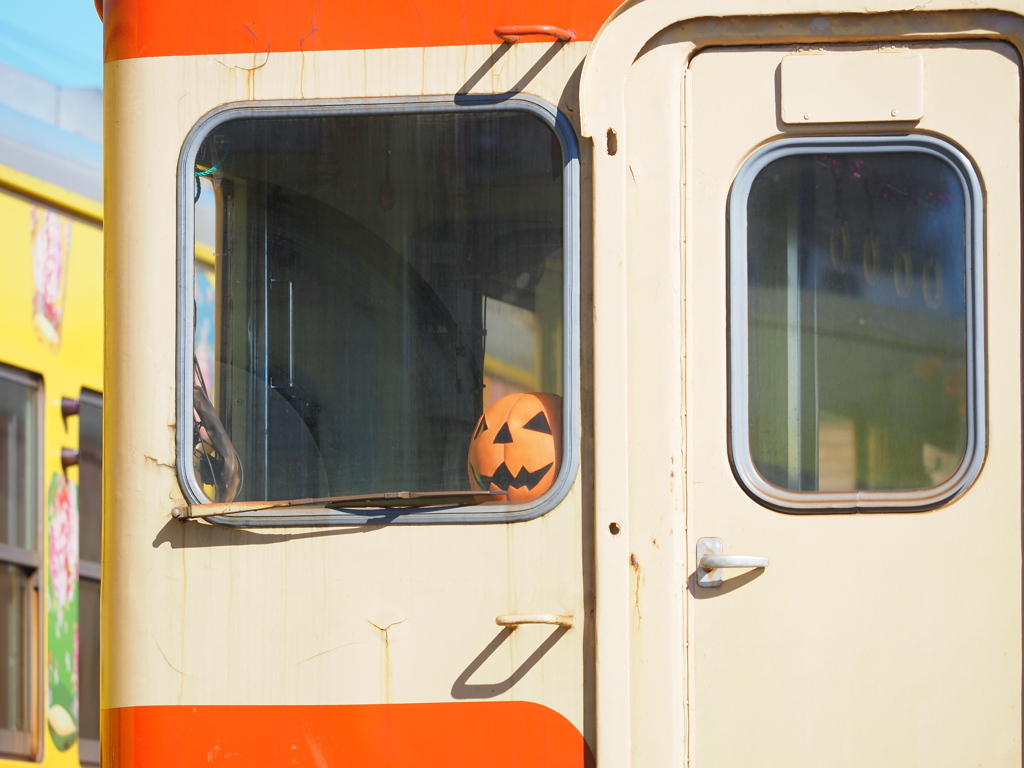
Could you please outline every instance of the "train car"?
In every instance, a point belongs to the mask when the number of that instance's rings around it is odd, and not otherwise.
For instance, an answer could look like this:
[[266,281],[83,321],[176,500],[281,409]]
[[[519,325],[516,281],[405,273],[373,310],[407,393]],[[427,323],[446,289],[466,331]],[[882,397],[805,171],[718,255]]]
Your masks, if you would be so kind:
[[99,764],[99,636],[103,342],[102,150],[102,98],[99,90],[62,88],[0,63],[0,266],[0,625],[0,767],[13,768],[39,764],[48,768],[74,768]]
[[1022,717],[1021,340],[1021,59],[1024,19],[1017,1],[724,0],[341,2],[337,0],[106,0],[106,378],[102,753],[104,767],[341,766],[1020,766]]

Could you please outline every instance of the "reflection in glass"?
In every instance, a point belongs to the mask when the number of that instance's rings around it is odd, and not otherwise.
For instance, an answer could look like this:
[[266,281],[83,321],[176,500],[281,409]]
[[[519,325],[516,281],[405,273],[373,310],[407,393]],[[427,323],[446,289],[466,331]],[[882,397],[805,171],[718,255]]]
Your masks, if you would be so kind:
[[[0,544],[13,547],[20,556],[37,556],[39,515],[38,498],[39,475],[37,397],[37,382],[17,372],[0,370]],[[32,724],[33,622],[33,596],[31,581],[33,569],[7,562],[0,558],[0,738],[5,747],[19,753],[25,753],[32,748],[27,739]]]
[[196,446],[195,477],[211,500],[271,500],[387,492],[468,490],[467,452],[475,423],[485,407],[507,393],[533,391],[563,395],[563,157],[551,126],[525,111],[500,110],[417,114],[354,114],[337,116],[240,118],[221,124],[204,139],[196,158],[198,206],[215,201],[213,246],[206,258],[197,228],[195,291]]
[[79,417],[79,471],[80,555],[82,566],[79,583],[79,715],[80,755],[83,763],[87,760],[86,752],[97,750],[99,737],[99,707],[100,647],[99,606],[100,584],[94,576],[98,574],[101,561],[102,515],[102,400],[99,394],[82,390]]
[[921,151],[787,155],[767,164],[752,182],[747,209],[747,249],[749,362],[749,434],[751,457],[761,477],[781,488],[796,491],[908,490],[936,486],[954,474],[966,454],[967,435],[967,210],[962,176],[947,162]]
[[98,581],[82,579],[79,586],[79,596],[80,622],[79,626],[80,686],[80,714],[79,731],[81,739],[98,741],[100,730],[99,722],[100,704],[99,688],[100,680],[100,627],[99,623],[100,609],[100,585]]
[[31,621],[30,582],[26,572],[18,566],[0,563],[0,662],[2,669],[0,692],[0,730],[25,732],[29,730],[30,722]]
[[99,564],[101,560],[102,506],[102,407],[99,395],[83,391],[80,402],[79,421],[79,468],[80,560]]
[[36,391],[35,387],[0,376],[0,543],[32,550],[37,546],[37,481]]

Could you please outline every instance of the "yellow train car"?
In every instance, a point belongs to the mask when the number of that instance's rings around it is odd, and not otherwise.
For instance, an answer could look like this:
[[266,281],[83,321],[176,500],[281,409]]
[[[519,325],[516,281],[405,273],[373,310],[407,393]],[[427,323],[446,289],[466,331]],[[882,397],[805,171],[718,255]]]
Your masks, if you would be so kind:
[[100,92],[61,89],[0,64],[7,88],[0,114],[0,425],[0,766],[70,768],[99,763],[99,605],[101,525],[103,334],[102,166],[99,129]]
[[106,0],[105,7],[107,336],[103,617],[102,753],[105,768],[251,766],[720,768],[904,766],[1018,768],[1022,758],[1022,236],[1021,87],[1024,11],[1018,0],[625,0],[220,0]]

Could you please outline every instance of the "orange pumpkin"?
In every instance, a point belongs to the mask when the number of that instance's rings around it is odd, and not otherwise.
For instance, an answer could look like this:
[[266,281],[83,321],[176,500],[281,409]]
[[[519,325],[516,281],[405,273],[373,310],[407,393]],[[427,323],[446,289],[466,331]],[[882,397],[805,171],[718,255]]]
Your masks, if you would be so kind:
[[490,406],[478,421],[469,447],[468,470],[471,482],[480,490],[503,491],[509,501],[515,503],[537,499],[550,488],[560,468],[562,445],[562,398],[556,395],[544,393],[518,393],[503,397]]

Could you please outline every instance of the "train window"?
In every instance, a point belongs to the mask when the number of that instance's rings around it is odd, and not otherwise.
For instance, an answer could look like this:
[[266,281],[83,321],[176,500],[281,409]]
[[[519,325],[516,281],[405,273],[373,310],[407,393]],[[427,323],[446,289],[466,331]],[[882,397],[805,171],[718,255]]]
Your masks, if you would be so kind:
[[80,538],[79,623],[79,751],[81,762],[91,764],[99,764],[99,714],[100,708],[99,685],[100,648],[99,607],[102,519],[102,396],[98,393],[82,389],[80,397],[79,424],[79,534]]
[[[422,110],[326,107],[323,112],[298,114],[286,108],[227,112],[195,132],[182,173],[194,214],[183,282],[191,342],[179,375],[190,384],[183,410],[191,432],[178,437],[185,484],[196,501],[225,502],[368,497],[405,492],[446,495],[450,503],[487,501],[487,514],[516,514],[548,502],[564,487],[571,462],[560,438],[571,417],[561,403],[570,387],[575,235],[570,232],[575,161],[567,134],[553,114],[516,100],[479,109],[426,102]],[[519,457],[505,438],[518,427],[530,436],[531,454]],[[470,449],[487,439],[494,450]]]
[[28,757],[35,751],[37,670],[39,657],[37,648],[39,604],[36,581],[42,560],[40,553],[40,384],[38,379],[0,365],[0,665],[0,754]]
[[757,496],[782,509],[845,508],[923,508],[946,501],[965,487],[980,466],[982,447],[981,324],[981,198],[977,179],[966,158],[941,141],[922,139],[781,142],[758,152],[740,172],[731,200],[731,391],[733,460],[739,475]]

